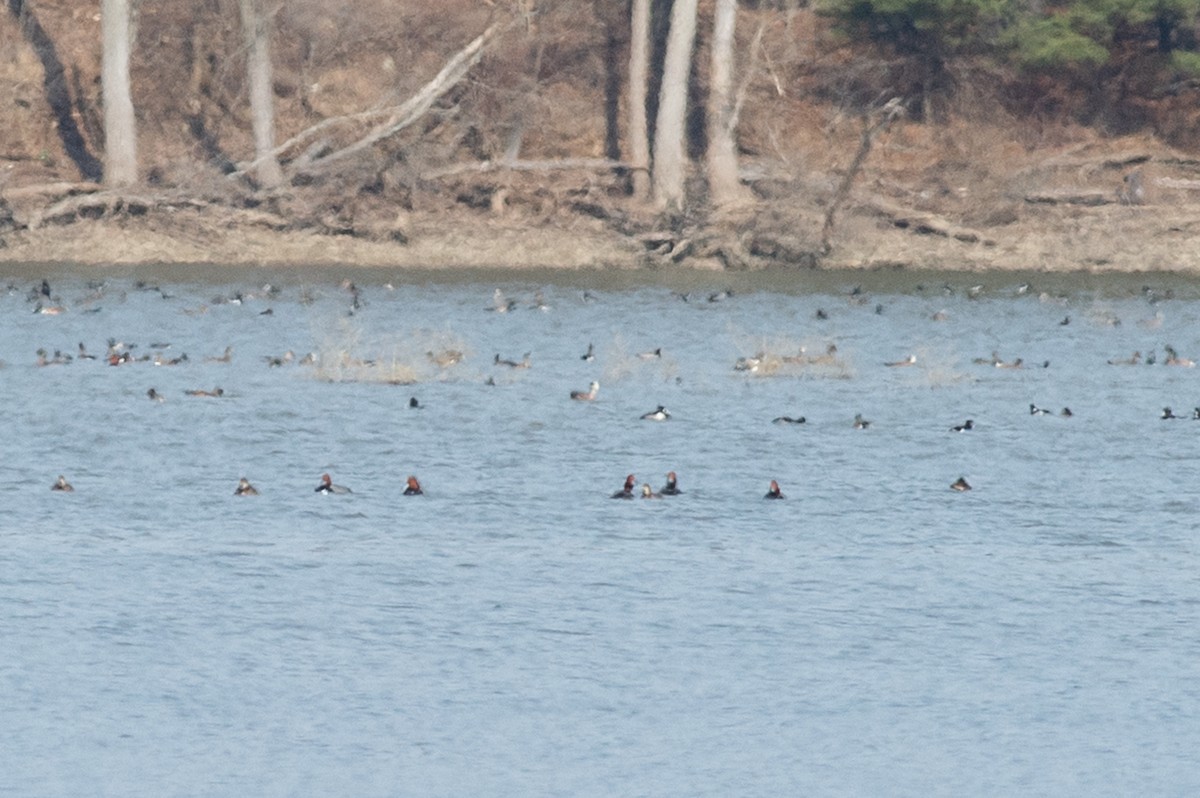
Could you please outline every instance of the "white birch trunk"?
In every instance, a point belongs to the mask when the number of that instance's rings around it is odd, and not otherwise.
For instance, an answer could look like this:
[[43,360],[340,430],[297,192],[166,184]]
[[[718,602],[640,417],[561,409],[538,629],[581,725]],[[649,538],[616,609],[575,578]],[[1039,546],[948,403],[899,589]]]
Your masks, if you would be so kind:
[[631,14],[631,36],[629,62],[629,86],[627,114],[629,154],[629,161],[631,165],[632,191],[634,199],[640,201],[648,199],[650,184],[650,146],[648,137],[646,107],[649,66],[649,48],[651,0],[633,0]]
[[137,182],[137,145],[136,126],[130,84],[131,26],[130,0],[101,0],[102,64],[102,92],[104,109],[105,150],[104,183],[111,187],[129,186]]
[[686,158],[685,143],[688,82],[695,36],[698,0],[675,0],[672,10],[670,29],[666,51],[655,135],[653,180],[655,204],[662,210],[678,212],[683,210],[685,199]]
[[737,121],[737,110],[733,89],[734,38],[737,7],[737,0],[716,0],[712,46],[711,82],[708,108],[709,136],[706,163],[709,188],[713,204],[719,207],[734,204],[747,198],[739,179],[735,132]]
[[268,188],[275,187],[283,183],[283,174],[274,153],[275,133],[272,80],[272,67],[270,53],[270,27],[256,0],[238,0],[247,55],[247,70],[255,152],[256,173],[259,183]]

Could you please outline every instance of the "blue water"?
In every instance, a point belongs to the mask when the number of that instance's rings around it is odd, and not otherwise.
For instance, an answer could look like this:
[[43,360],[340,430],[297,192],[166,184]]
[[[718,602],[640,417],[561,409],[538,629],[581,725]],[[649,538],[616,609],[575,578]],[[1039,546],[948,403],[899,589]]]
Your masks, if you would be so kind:
[[[355,313],[337,272],[107,271],[101,292],[64,270],[46,272],[66,313],[37,315],[26,295],[43,274],[16,270],[0,303],[1,474],[9,489],[0,518],[0,793],[16,795],[750,795],[1195,795],[1200,788],[1198,499],[1189,484],[1200,452],[1200,421],[1159,419],[1164,405],[1185,416],[1200,402],[1197,369],[1165,365],[1165,346],[1200,357],[1200,285],[1177,277],[1021,276],[992,280],[972,299],[970,279],[928,274],[616,275],[355,273],[362,305]],[[103,352],[110,337],[187,362],[36,366],[36,349]],[[738,357],[821,352],[836,344],[836,363],[733,371]],[[673,469],[685,495],[656,501],[611,501],[627,473],[658,490]],[[324,497],[312,491],[324,471],[355,492]],[[1136,350],[1156,353],[1156,365],[1108,366]],[[441,369],[425,353],[461,349],[463,362]],[[519,304],[511,313],[489,312],[497,286]],[[602,385],[594,404],[567,398],[594,379]],[[1021,370],[973,364],[994,350]],[[674,415],[662,424],[637,419],[661,403]],[[407,475],[419,475],[427,495],[402,497]],[[259,487],[260,497],[232,496],[242,475]],[[769,480],[779,479],[786,501],[762,501]],[[529,351],[530,369],[494,366],[494,355],[518,361]],[[77,488],[69,495],[48,490],[60,472]],[[778,415],[806,416],[806,425],[772,425]],[[947,486],[961,474],[975,489],[960,495]],[[221,386],[220,400],[184,395]],[[231,345],[232,363],[204,362]],[[884,367],[913,353],[915,367]],[[529,307],[540,288],[549,310]],[[268,366],[287,349],[297,361]],[[1030,402],[1056,413],[1031,417]]]

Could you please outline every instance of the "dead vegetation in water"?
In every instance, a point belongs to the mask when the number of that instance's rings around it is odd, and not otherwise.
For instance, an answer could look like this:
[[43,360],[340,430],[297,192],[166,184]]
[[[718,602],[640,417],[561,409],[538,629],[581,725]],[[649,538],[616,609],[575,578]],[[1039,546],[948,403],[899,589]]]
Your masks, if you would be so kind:
[[467,350],[461,338],[452,332],[420,330],[399,337],[385,336],[367,340],[362,328],[347,318],[334,325],[320,325],[312,372],[313,379],[336,383],[372,383],[394,385],[405,385],[465,378],[476,378],[475,374],[465,372],[461,365],[467,356]]

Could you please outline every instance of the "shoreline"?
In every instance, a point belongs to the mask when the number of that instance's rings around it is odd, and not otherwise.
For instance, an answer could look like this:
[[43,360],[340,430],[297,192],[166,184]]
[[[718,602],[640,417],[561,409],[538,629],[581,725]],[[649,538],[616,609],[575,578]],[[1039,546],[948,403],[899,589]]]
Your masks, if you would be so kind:
[[[451,271],[676,272],[726,276],[763,271],[815,273],[903,271],[978,274],[1172,274],[1188,277],[1200,276],[1200,206],[1122,206],[1034,209],[1015,222],[979,230],[916,225],[883,217],[869,205],[852,208],[842,218],[830,255],[798,264],[784,256],[754,258],[754,267],[731,269],[713,254],[657,255],[641,240],[614,230],[595,219],[519,221],[434,213],[405,220],[401,240],[231,223],[199,212],[151,213],[138,217],[116,216],[15,229],[0,234],[0,267],[33,266],[82,270],[163,265],[190,265],[226,269],[335,269],[396,270],[431,273]],[[803,233],[789,233],[779,224],[767,234],[803,241]]]

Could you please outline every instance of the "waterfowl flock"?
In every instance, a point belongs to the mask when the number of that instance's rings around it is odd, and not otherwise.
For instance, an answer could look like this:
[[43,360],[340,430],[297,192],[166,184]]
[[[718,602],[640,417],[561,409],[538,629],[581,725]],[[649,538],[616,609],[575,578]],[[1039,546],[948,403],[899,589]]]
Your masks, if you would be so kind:
[[[35,350],[33,364],[39,368],[63,367],[79,361],[120,368],[142,363],[151,368],[187,370],[197,362],[218,367],[234,362],[234,345],[213,346],[217,353],[191,359],[187,352],[173,353],[170,340],[153,340],[144,346],[110,337],[102,354],[91,354],[82,340],[67,348],[42,346]],[[806,346],[758,346],[733,360],[732,371],[758,377],[819,374],[838,378],[851,368],[839,343],[826,340],[809,352]],[[102,284],[92,284],[93,294],[75,303],[62,301],[45,279],[29,295],[34,314],[60,317],[97,311],[109,289]],[[1131,356],[1105,358],[1106,365],[1194,367],[1196,361],[1179,353],[1173,344],[1159,343],[1162,359],[1149,346],[1134,351]],[[673,470],[662,489],[656,490],[648,483],[639,484],[631,473],[613,499],[657,499],[681,495]],[[276,353],[251,355],[272,370],[328,363],[315,353],[280,347]],[[530,302],[507,296],[497,288],[485,310],[497,314],[517,314],[531,309],[547,314],[551,308],[540,290]],[[520,372],[556,367],[540,357],[535,364],[532,351],[525,351],[519,360],[489,349],[493,354],[490,365],[498,371],[486,380],[493,387],[502,371]],[[266,285],[259,293],[238,291],[200,306],[181,309],[188,316],[205,315],[213,305],[225,304],[239,305],[278,298],[279,290]],[[469,351],[460,344],[422,350],[429,365],[448,372],[470,359]],[[996,349],[988,356],[971,358],[974,364],[1009,370],[1028,369],[1031,362],[1050,369],[1051,361],[1019,356],[1002,358]],[[914,373],[929,369],[927,352],[919,349],[896,360],[872,359],[872,365]],[[630,350],[627,360],[652,364],[641,368],[659,368],[671,355],[670,347],[651,344],[651,348]],[[216,385],[184,389],[181,394],[189,399],[220,399],[219,405],[237,398],[237,393]],[[367,310],[368,293],[347,281],[338,288],[346,295],[346,316]],[[879,427],[851,407],[838,423],[860,430],[888,429],[888,418],[879,419]],[[386,368],[380,359],[354,357],[345,352],[334,362],[337,368],[369,370]],[[565,390],[557,396],[583,403],[599,402],[600,380],[592,379],[586,389]],[[590,365],[597,360],[596,345],[581,335],[569,357]],[[354,491],[337,483],[325,472],[313,492],[342,496]],[[790,415],[776,415],[768,420],[777,426],[813,426],[792,406]],[[636,417],[641,420],[662,422],[675,418],[663,404],[655,403],[655,408]],[[1027,402],[1030,416],[1075,417],[1069,406],[1058,412]],[[941,420],[941,429],[963,434],[976,429],[976,419],[970,418],[949,426],[950,419]],[[408,476],[397,491],[408,497],[425,495],[417,477]],[[152,386],[144,394],[152,403],[161,404],[179,396],[178,387],[168,395]],[[257,496],[260,491],[243,476],[237,483],[234,496]],[[1177,415],[1168,407],[1162,407],[1161,420],[1200,419],[1200,406],[1189,415]],[[717,291],[701,297],[703,304],[721,303],[735,296],[732,291]],[[847,295],[848,305],[870,305],[862,289],[854,289]],[[771,478],[765,499],[784,499],[779,483]],[[176,298],[155,286],[136,284],[134,290],[158,293],[164,300]],[[61,474],[51,487],[58,492],[75,491]],[[823,323],[834,321],[838,311],[820,309],[816,319]],[[949,485],[957,493],[973,489],[963,476]],[[1158,330],[1163,322],[1161,311],[1141,328]],[[1095,324],[1116,328],[1120,322],[1104,315]],[[983,288],[974,289],[966,295],[976,301],[985,295]],[[407,403],[410,409],[425,409],[414,395]],[[585,291],[584,302],[597,302],[596,295]],[[693,303],[696,296],[681,293],[682,301]],[[260,316],[273,316],[268,308],[255,311]],[[939,310],[937,320],[946,321],[949,317]],[[874,312],[881,315],[884,305],[877,303]],[[687,409],[672,405],[685,418]],[[683,422],[676,421],[666,427],[675,428]],[[303,293],[301,302],[313,301]],[[412,384],[401,377],[398,384]]]

